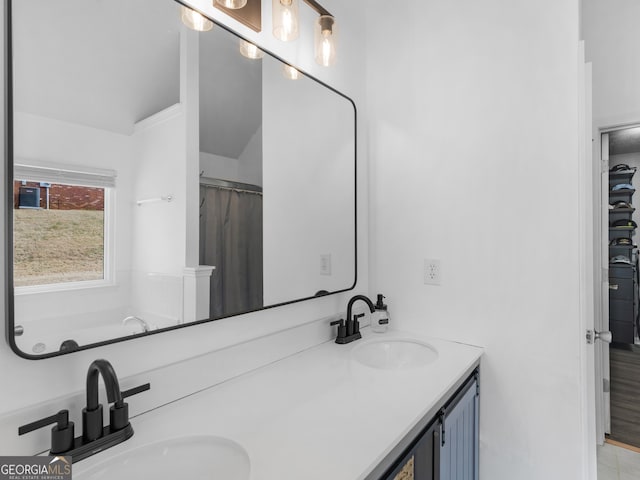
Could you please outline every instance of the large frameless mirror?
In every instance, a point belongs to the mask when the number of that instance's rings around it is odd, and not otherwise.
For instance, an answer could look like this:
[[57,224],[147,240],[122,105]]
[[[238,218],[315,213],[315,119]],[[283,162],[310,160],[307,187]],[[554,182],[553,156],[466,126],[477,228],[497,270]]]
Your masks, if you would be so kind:
[[15,352],[27,358],[41,358],[125,339],[352,289],[356,278],[355,203],[355,107],[349,98],[251,45],[219,25],[206,32],[190,31],[181,21],[181,5],[171,0],[23,0],[10,2],[9,106],[7,171],[9,242],[7,338]]

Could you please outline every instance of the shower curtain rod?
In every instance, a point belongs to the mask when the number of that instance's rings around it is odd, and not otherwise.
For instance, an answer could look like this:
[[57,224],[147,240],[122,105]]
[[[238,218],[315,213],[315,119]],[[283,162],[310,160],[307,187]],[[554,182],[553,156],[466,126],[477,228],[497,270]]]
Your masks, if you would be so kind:
[[239,191],[243,192],[250,193],[262,194],[262,187],[255,185],[238,182],[229,181],[220,179],[205,177],[200,177],[200,185],[206,187],[219,188],[223,189]]

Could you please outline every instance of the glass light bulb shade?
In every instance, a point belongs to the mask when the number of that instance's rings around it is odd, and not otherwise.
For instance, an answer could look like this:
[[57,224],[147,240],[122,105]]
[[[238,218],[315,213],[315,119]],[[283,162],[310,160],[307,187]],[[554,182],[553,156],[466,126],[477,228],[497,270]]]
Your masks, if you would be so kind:
[[181,6],[181,19],[184,24],[189,28],[196,31],[202,32],[211,30],[213,27],[213,22],[212,22],[199,13],[185,6]]
[[264,57],[264,52],[255,45],[242,39],[240,41],[240,53],[245,57],[251,59],[260,59]]
[[282,41],[291,41],[297,39],[299,35],[298,8],[298,0],[272,0],[272,11],[273,35],[278,39]]
[[284,77],[290,80],[296,80],[300,78],[302,74],[295,68],[289,65],[284,64],[282,69]]
[[315,39],[315,59],[317,64],[329,67],[335,63],[336,55],[336,34],[337,34],[335,21],[332,16],[322,15],[317,19],[315,26],[315,31],[314,35]]
[[239,9],[245,7],[247,3],[247,0],[215,0],[218,4],[229,9]]

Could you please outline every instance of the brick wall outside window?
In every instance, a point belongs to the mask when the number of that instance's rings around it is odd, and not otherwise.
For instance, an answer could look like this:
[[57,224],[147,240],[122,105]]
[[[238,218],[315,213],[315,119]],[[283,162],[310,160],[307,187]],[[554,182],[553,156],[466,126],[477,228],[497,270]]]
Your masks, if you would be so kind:
[[[56,184],[52,183],[49,189],[49,208],[53,210],[93,210],[104,211],[104,189],[98,188],[80,186]],[[28,182],[14,181],[14,208],[19,208],[19,197],[20,187],[27,187],[40,188],[40,207],[46,210],[47,206],[46,196],[47,192],[47,187],[40,187],[40,182]]]

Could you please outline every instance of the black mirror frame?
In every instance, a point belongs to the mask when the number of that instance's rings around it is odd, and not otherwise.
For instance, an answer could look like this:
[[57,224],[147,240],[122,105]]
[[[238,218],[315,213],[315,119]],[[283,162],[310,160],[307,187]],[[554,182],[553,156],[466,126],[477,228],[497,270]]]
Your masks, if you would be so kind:
[[[5,159],[4,163],[5,187],[5,207],[4,211],[5,241],[4,247],[5,273],[5,337],[13,352],[24,359],[39,360],[135,339],[231,317],[292,304],[349,291],[355,288],[358,278],[358,251],[357,246],[358,236],[357,227],[358,223],[357,206],[357,160],[358,156],[357,139],[357,109],[354,101],[344,94],[296,67],[305,76],[342,97],[351,103],[354,111],[354,265],[354,283],[348,288],[330,292],[321,291],[320,295],[305,297],[219,318],[200,320],[133,335],[116,338],[94,343],[63,351],[59,351],[38,355],[31,355],[19,349],[15,341],[15,322],[13,268],[13,153],[13,61],[12,38],[12,0],[6,0],[4,9],[5,21],[4,75],[5,87]],[[202,12],[199,12],[223,29],[241,39],[248,40],[226,26],[211,18]],[[285,64],[293,66],[277,55],[260,47],[267,54]],[[179,0],[173,0],[178,4],[190,7]]]

